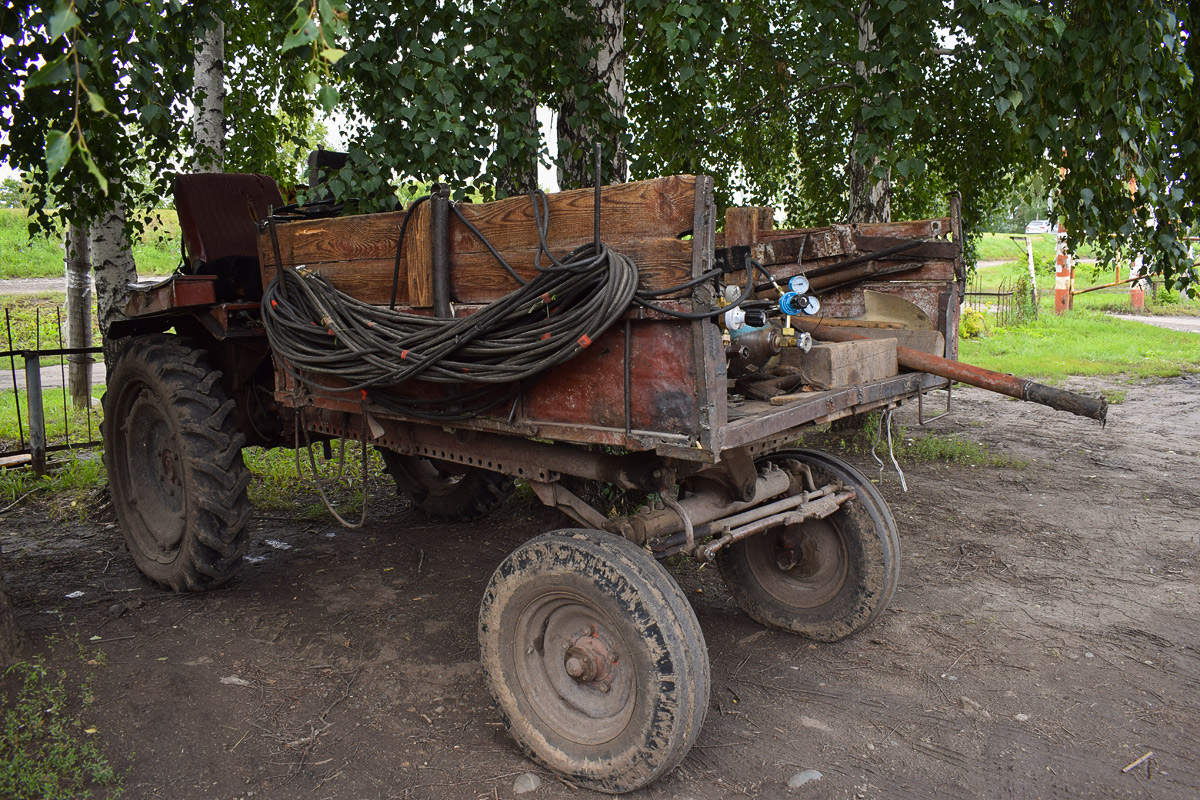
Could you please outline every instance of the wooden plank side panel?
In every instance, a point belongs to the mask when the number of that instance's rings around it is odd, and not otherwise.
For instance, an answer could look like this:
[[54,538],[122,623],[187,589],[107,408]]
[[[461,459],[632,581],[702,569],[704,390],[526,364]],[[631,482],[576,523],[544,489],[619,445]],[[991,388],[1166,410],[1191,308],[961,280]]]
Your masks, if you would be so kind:
[[[612,249],[630,258],[638,268],[640,287],[650,289],[666,288],[685,282],[691,277],[692,255],[692,243],[674,238],[627,241],[612,244]],[[519,287],[516,280],[487,252],[451,252],[450,259],[453,295],[457,302],[487,302],[496,299]],[[507,249],[501,253],[518,274],[527,281],[537,274],[534,264],[536,249],[527,248],[522,250]],[[542,265],[547,265],[547,261],[543,258]]]
[[[601,239],[613,245],[632,240],[659,238],[677,238],[692,230],[695,176],[670,176],[662,178],[603,187],[601,201]],[[486,236],[498,250],[521,250],[537,248],[538,240],[532,205],[528,197],[516,197],[482,204],[460,204],[457,209]],[[547,239],[558,252],[568,251],[593,239],[594,193],[592,189],[580,189],[547,195],[550,213]],[[450,220],[451,251],[456,253],[483,252],[485,247],[453,213]]]
[[[345,261],[394,259],[399,233],[405,214],[400,211],[278,224],[276,228],[279,241],[281,259],[286,266],[302,264],[313,266],[324,263]],[[260,236],[260,251],[265,250],[264,265],[275,267],[270,244],[270,232],[264,231]],[[413,236],[411,222],[405,238]]]
[[408,305],[415,307],[433,307],[433,277],[432,248],[430,239],[431,221],[431,207],[428,201],[415,209],[405,232],[404,253],[406,261],[404,275],[407,285],[407,295]]

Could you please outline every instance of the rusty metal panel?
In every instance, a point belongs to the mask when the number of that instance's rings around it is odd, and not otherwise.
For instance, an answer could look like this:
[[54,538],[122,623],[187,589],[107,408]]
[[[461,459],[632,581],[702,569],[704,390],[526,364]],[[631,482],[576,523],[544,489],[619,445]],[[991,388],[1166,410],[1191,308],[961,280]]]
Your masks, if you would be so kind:
[[184,243],[191,261],[209,262],[229,256],[258,257],[257,222],[266,219],[271,209],[281,207],[284,203],[277,184],[270,176],[255,174],[204,173],[179,175],[174,183],[175,202]]
[[146,316],[165,312],[173,309],[215,304],[215,288],[216,276],[208,275],[181,275],[177,274],[161,282],[147,286],[134,284],[125,308],[125,315],[131,317]]

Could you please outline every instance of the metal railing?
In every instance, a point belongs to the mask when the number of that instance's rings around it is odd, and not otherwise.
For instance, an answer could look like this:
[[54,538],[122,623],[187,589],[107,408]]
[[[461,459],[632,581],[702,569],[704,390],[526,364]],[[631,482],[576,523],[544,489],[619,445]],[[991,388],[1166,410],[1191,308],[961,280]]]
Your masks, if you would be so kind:
[[[42,347],[43,308],[33,308],[33,347],[28,347],[27,337],[14,337],[11,310],[8,306],[4,310],[4,331],[7,348],[0,353],[0,365],[7,359],[7,370],[0,380],[4,395],[0,401],[0,466],[30,465],[35,474],[45,473],[48,453],[94,447],[100,444],[99,419],[91,389],[91,375],[95,354],[103,353],[101,347],[63,348],[63,330],[61,308],[55,307],[53,322],[54,347]],[[77,385],[81,372],[85,379],[71,391],[69,371],[74,372]],[[56,402],[46,403],[58,393],[61,398],[61,410]]]

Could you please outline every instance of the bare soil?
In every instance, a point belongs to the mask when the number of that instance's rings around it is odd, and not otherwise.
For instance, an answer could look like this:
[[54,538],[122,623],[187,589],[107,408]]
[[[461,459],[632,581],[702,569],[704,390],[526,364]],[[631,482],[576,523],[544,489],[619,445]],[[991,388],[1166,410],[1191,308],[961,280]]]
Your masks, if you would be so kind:
[[[735,608],[714,570],[682,566],[676,573],[703,626],[712,663],[713,692],[705,730],[682,766],[635,798],[1196,798],[1200,793],[1200,601],[1195,585],[1200,552],[1200,378],[1132,385],[1079,382],[1073,388],[1124,390],[1108,427],[975,390],[955,391],[955,413],[930,427],[979,440],[1021,467],[903,463],[907,494],[889,467],[882,484],[904,536],[903,576],[890,609],[866,631],[838,644],[818,644],[762,628]],[[251,562],[233,585],[204,595],[176,596],[148,585],[136,572],[110,520],[57,524],[41,508],[19,507],[0,518],[10,589],[33,652],[91,678],[95,698],[84,715],[125,777],[128,798],[512,798],[516,776],[534,771],[505,734],[482,681],[475,631],[478,600],[490,571],[521,541],[564,522],[527,501],[513,502],[482,524],[433,524],[391,499],[363,532],[283,518],[255,517]],[[542,786],[527,797],[596,797],[542,773]],[[104,664],[83,667],[73,640],[103,652]],[[790,775],[818,769],[821,779],[789,790]],[[874,462],[865,452],[849,458],[874,475]],[[1123,768],[1151,750],[1155,755],[1125,774]],[[914,429],[916,409],[897,415]]]

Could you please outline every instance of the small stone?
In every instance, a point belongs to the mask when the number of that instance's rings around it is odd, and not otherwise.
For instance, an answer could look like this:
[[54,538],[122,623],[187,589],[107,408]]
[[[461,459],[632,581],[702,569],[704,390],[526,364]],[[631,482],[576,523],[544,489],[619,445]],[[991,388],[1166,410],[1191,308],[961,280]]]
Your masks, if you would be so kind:
[[1016,721],[1021,722],[1027,722],[1029,719],[1029,715],[1023,713],[1019,713],[1014,716]]
[[958,699],[965,715],[971,718],[982,719],[990,719],[990,713],[984,709],[979,703],[966,696],[962,696]]
[[788,784],[789,788],[797,788],[813,781],[818,781],[823,777],[821,772],[813,769],[809,769],[795,774],[788,779]]
[[518,776],[515,780],[513,786],[513,790],[515,794],[522,794],[534,791],[540,787],[542,782],[540,777],[533,773],[527,772]]

